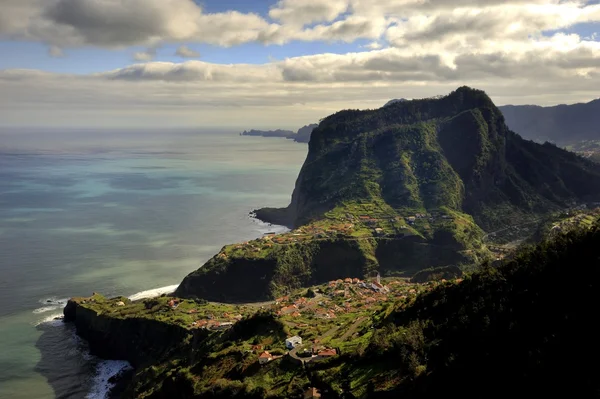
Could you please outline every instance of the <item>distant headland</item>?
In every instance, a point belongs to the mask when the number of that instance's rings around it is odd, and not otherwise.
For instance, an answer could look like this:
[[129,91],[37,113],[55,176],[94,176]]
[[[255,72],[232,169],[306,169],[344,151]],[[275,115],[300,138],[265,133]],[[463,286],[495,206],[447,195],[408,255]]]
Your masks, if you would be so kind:
[[271,137],[277,137],[289,139],[293,140],[300,143],[308,143],[313,130],[319,125],[317,124],[311,124],[305,126],[301,128],[296,132],[289,130],[284,130],[280,129],[274,130],[255,130],[257,129],[246,130],[241,133],[240,132],[240,136],[248,136]]

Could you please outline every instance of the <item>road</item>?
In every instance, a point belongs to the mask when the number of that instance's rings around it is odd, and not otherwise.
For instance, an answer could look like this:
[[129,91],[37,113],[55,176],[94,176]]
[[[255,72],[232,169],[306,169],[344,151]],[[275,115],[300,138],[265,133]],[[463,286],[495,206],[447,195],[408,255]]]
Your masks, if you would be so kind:
[[540,218],[538,219],[517,225],[513,225],[496,231],[485,234],[482,238],[482,241],[487,240],[487,239],[490,235],[497,234],[504,231],[517,227],[519,227],[531,224],[540,222],[542,219]]

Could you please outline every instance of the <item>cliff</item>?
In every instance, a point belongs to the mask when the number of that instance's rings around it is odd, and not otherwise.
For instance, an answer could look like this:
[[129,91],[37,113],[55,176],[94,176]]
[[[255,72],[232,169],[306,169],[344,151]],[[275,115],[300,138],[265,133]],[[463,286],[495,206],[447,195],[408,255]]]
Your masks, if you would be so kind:
[[[64,310],[64,321],[74,323],[77,334],[86,340],[89,344],[91,353],[103,359],[126,360],[137,368],[156,362],[166,357],[175,355],[181,348],[181,344],[193,338],[193,332],[177,323],[152,317],[150,313],[146,313],[141,306],[131,306],[131,302],[126,298],[118,298],[108,299],[96,294],[88,298],[73,298],[69,300]],[[120,302],[130,306],[128,307],[116,305]]]

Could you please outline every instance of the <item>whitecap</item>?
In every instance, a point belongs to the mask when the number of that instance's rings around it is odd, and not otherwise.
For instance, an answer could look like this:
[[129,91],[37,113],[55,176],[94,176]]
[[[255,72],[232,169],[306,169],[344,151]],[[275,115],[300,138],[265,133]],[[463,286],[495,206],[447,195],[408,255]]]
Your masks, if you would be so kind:
[[55,313],[40,320],[35,323],[35,326],[38,326],[42,324],[53,326],[59,326],[63,324],[63,314],[62,312],[60,313]]
[[45,312],[53,311],[59,308],[58,306],[45,306],[47,307],[43,307],[33,310],[33,313],[36,314],[47,313]]
[[117,376],[121,373],[132,369],[131,365],[126,361],[110,360],[100,361],[96,367],[96,375],[94,376],[92,389],[85,399],[106,399],[110,391],[116,384],[109,382],[110,378]]
[[47,297],[39,300],[39,303],[48,306],[63,306],[67,304],[68,300],[68,298]]
[[129,296],[129,299],[133,301],[138,300],[152,298],[160,296],[160,295],[173,293],[178,287],[178,285],[173,285],[154,289],[140,292]]

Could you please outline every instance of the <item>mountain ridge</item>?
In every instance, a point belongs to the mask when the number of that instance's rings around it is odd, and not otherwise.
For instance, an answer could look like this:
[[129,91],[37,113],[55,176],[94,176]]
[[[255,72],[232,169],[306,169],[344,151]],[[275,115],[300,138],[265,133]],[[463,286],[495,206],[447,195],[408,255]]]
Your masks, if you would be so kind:
[[507,124],[514,131],[526,138],[540,142],[547,141],[553,142],[563,146],[571,146],[583,141],[600,140],[600,99],[596,99],[589,102],[566,105],[562,104],[554,106],[545,107],[534,105],[507,105],[499,107],[506,119]]

